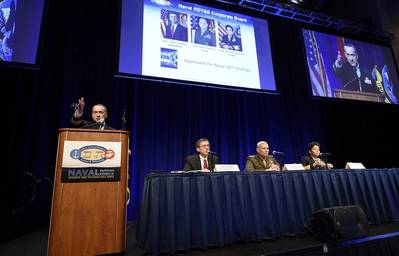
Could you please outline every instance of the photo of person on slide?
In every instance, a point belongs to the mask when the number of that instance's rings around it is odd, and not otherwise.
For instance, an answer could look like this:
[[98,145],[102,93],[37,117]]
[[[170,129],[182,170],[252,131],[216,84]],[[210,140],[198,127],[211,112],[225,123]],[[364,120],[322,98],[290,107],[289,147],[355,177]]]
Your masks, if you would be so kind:
[[188,36],[187,27],[183,26],[182,21],[183,20],[187,19],[187,14],[179,13],[162,9],[161,12],[161,32],[163,37],[169,39],[171,39],[188,42]]
[[219,31],[220,47],[226,49],[237,51],[242,51],[241,34],[240,36],[239,30],[240,32],[240,27],[238,26],[234,29],[232,25],[226,24],[228,25],[223,26],[223,24],[219,23],[220,28]]
[[0,0],[0,61],[11,61],[13,53],[13,43],[15,28],[16,7],[15,0],[10,0],[6,1]]
[[215,26],[214,25],[214,20],[210,20],[202,17],[195,16],[191,16],[191,29],[192,41],[196,44],[200,44],[210,46],[216,46],[216,38],[214,30]]

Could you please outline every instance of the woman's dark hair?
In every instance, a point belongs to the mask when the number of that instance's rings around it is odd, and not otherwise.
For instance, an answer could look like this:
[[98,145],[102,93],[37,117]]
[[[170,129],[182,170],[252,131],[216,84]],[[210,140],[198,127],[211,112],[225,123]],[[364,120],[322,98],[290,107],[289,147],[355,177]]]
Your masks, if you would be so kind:
[[233,32],[234,30],[234,28],[230,25],[226,25],[225,27],[226,31],[229,26]]
[[319,143],[315,141],[314,142],[310,142],[308,145],[308,150],[310,151],[314,146],[318,146],[320,149],[320,143]]

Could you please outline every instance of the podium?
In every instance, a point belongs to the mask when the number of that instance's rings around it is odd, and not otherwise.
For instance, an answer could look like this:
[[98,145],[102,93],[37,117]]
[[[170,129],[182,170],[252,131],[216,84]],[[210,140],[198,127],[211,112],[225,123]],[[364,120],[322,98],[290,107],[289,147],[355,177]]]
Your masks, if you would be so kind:
[[336,89],[334,90],[335,94],[335,97],[338,98],[349,99],[366,101],[379,102],[384,102],[384,98],[381,94],[375,93],[366,92],[354,91],[340,89]]
[[[97,255],[124,252],[126,245],[125,239],[126,235],[126,204],[129,132],[117,130],[106,130],[102,131],[89,129],[59,129],[59,136],[56,166],[48,245],[48,255]],[[82,168],[64,167],[71,164],[66,160],[87,166]],[[106,167],[107,162],[113,162],[120,166]],[[76,148],[69,153],[68,147]]]

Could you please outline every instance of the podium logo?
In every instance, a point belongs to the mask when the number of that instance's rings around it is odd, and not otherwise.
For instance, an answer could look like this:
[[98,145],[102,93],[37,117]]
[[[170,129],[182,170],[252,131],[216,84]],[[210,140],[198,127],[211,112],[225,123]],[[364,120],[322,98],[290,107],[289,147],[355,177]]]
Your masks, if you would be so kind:
[[104,147],[97,145],[88,145],[78,149],[74,149],[70,152],[70,156],[72,159],[76,159],[82,162],[91,164],[95,164],[103,162],[109,159],[111,159],[115,156],[115,152],[111,149],[107,149]]

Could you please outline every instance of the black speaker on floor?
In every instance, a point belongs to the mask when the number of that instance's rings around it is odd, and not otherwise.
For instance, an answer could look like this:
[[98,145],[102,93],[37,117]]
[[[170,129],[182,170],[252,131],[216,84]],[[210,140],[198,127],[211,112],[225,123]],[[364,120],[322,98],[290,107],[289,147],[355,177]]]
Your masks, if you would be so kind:
[[369,233],[369,226],[367,217],[361,207],[357,205],[351,205],[349,206],[341,206],[321,209],[313,213],[310,222],[310,229],[313,234],[320,239],[326,241],[337,241],[357,238],[367,236]]

